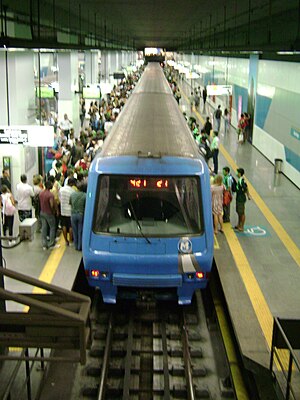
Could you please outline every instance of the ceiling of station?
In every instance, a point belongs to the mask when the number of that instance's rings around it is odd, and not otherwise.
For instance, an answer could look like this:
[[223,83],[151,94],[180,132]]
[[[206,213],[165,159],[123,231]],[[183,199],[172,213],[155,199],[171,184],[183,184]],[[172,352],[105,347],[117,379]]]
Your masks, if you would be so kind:
[[[300,23],[299,0],[279,0],[105,0],[1,0],[2,5],[1,20],[2,42],[9,37],[11,43],[31,43],[33,47],[39,45],[52,46],[78,47],[82,46],[102,48],[127,48],[142,49],[146,47],[160,47],[169,50],[203,52],[228,52],[244,50],[257,51],[262,50],[266,51],[293,50],[299,49]],[[15,26],[11,34],[10,24]]]

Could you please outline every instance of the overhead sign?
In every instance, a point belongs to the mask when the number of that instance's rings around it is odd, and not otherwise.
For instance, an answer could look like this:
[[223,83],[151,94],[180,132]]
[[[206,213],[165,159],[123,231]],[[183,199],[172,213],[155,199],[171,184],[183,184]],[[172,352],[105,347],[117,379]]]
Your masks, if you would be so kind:
[[232,95],[232,85],[207,85],[207,95],[211,96],[226,95]]
[[32,147],[49,147],[54,145],[54,126],[41,126],[33,125],[35,126],[25,125],[21,126],[15,125],[17,126],[0,126],[0,144],[9,144],[16,145],[21,144]]
[[117,80],[121,80],[125,78],[125,76],[124,72],[116,72],[113,74],[113,78]]
[[100,86],[98,85],[89,85],[91,86],[87,86],[83,87],[83,92],[82,97],[85,99],[99,99],[101,96]]
[[23,144],[28,143],[28,134],[27,130],[23,129],[20,129],[16,127],[14,128],[7,127],[7,128],[0,129],[0,144]]
[[54,98],[54,91],[53,87],[36,87],[36,97],[47,98]]

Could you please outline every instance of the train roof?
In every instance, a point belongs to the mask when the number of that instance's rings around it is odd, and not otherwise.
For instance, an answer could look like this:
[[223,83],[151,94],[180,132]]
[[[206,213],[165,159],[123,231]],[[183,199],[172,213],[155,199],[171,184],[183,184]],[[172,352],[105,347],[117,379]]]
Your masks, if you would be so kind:
[[158,63],[150,63],[146,68],[141,78],[113,127],[107,139],[105,140],[103,148],[100,154],[103,157],[127,155],[132,155],[149,157],[172,156],[195,158],[199,158],[199,151],[182,113],[179,108],[161,68]]

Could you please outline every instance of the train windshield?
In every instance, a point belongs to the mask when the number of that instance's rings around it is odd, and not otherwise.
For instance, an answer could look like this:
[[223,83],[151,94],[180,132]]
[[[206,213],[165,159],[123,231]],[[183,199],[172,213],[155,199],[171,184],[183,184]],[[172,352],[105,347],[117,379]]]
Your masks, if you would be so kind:
[[162,177],[99,175],[97,202],[94,217],[93,231],[99,234],[103,233],[115,235],[156,237],[167,236],[177,236],[201,234],[203,230],[202,221],[202,205],[200,193],[200,179],[194,176],[190,177]]

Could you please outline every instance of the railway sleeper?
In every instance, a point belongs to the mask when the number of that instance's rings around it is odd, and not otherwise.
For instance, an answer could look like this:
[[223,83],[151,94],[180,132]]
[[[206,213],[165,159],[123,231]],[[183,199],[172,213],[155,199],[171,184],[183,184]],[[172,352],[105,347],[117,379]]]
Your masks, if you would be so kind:
[[[176,398],[187,399],[187,389],[185,385],[179,385],[179,384],[173,386],[170,391],[173,397],[174,396]],[[195,392],[195,398],[198,399],[203,399],[203,398],[207,399],[211,398],[209,390],[206,388],[199,388],[196,386],[194,386]]]
[[[179,347],[177,348],[172,348],[168,350],[168,352],[169,356],[174,357],[178,357],[182,358],[183,356],[183,349]],[[202,348],[190,348],[190,349],[189,353],[191,357],[196,358],[203,358],[203,353]]]

